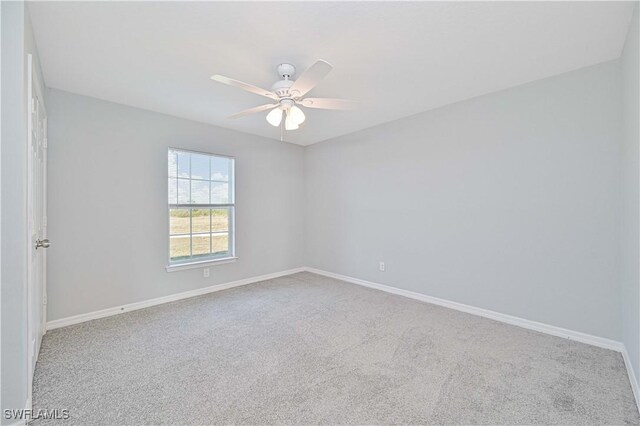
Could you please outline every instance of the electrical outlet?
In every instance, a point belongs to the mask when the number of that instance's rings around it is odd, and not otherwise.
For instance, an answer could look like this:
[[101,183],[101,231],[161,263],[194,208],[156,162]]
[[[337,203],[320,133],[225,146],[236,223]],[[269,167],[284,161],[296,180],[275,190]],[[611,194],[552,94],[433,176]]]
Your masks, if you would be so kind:
[[205,268],[203,271],[203,274],[204,278],[208,278],[210,275],[210,270],[209,268]]
[[385,263],[381,261],[380,263],[379,261],[379,271],[384,272],[385,272]]

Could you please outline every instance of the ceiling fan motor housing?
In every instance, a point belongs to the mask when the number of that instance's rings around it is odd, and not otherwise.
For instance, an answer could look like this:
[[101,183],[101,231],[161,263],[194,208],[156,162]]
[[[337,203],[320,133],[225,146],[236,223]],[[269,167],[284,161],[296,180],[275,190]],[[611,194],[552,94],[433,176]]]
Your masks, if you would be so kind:
[[281,98],[290,96],[289,88],[293,85],[294,81],[289,79],[295,76],[296,69],[294,65],[286,63],[281,63],[277,68],[278,75],[283,79],[278,81],[271,87],[271,91],[276,94]]
[[292,80],[284,79],[286,80],[280,80],[273,84],[271,88],[271,91],[276,94],[280,97],[289,97],[289,88],[293,85],[294,81]]

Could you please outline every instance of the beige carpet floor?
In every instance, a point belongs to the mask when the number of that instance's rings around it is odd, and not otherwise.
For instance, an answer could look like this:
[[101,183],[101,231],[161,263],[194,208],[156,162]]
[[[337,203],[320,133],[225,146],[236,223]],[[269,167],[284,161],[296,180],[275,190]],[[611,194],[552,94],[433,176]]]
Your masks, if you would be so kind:
[[621,354],[308,273],[302,273],[50,331],[44,338],[34,382],[34,409],[70,409],[68,422],[37,420],[33,425],[54,424],[411,424],[638,424],[640,420]]

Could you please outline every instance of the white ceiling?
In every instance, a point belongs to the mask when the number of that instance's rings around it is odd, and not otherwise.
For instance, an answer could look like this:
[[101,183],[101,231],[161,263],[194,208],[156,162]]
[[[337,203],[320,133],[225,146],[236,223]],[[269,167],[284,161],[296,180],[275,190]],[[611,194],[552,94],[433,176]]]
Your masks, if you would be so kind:
[[293,62],[300,71],[319,58],[334,64],[334,71],[309,94],[314,97],[342,97],[362,101],[357,111],[304,110],[309,118],[299,130],[285,133],[285,141],[307,145],[437,107],[619,57],[634,6],[633,2],[373,2],[302,2],[296,3],[274,2],[42,2],[29,5],[46,85],[59,89],[277,139],[281,132],[266,123],[264,113],[231,121],[225,117],[244,109],[267,103],[268,99],[211,81],[208,76],[217,73],[267,88],[278,79],[274,67],[281,62]]

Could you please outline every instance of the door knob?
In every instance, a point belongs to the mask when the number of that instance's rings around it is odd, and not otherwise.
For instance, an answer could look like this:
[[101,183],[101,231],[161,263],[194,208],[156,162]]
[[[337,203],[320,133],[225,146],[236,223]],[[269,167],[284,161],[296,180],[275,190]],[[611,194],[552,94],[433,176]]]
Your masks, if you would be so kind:
[[43,239],[41,240],[37,240],[35,246],[36,249],[41,248],[49,248],[50,246],[50,241],[47,239]]

